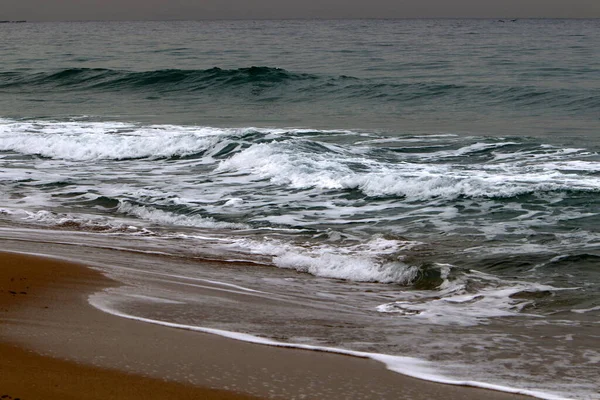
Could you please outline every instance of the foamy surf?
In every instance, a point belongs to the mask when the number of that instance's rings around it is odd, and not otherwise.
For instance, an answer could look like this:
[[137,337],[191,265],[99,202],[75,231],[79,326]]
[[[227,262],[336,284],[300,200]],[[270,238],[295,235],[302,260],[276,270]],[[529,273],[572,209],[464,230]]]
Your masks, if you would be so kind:
[[[575,393],[581,399],[590,391],[583,382],[595,373],[592,361],[596,355],[587,346],[594,334],[587,327],[597,313],[593,277],[596,272],[598,234],[597,229],[600,157],[581,144],[559,145],[530,137],[495,137],[434,133],[427,135],[368,130],[231,127],[129,123],[73,118],[66,120],[0,120],[0,198],[3,202],[0,217],[2,223],[21,229],[58,232],[69,237],[56,242],[66,246],[81,234],[79,245],[130,252],[141,257],[159,255],[170,261],[154,272],[154,278],[184,290],[211,290],[226,293],[271,293],[283,303],[307,301],[299,292],[313,292],[306,307],[292,311],[302,313],[310,306],[318,309],[295,334],[284,321],[252,323],[237,315],[220,330],[261,335],[282,328],[274,337],[287,337],[287,341],[382,354],[402,355],[415,343],[421,343],[410,356],[419,359],[446,358],[440,376],[455,377],[454,381],[494,382],[509,388],[513,381],[545,393]],[[243,264],[232,272],[239,281],[228,287],[214,284],[228,278],[195,276],[198,280],[178,283],[204,262]],[[198,318],[175,294],[143,292],[127,298],[130,304],[152,303],[156,307],[181,307],[170,314]],[[344,328],[339,332],[323,332],[310,321],[320,321],[349,312],[351,321],[330,321],[325,325]],[[520,330],[536,332],[540,326],[554,334],[547,340]],[[523,355],[533,347],[543,360],[525,360]],[[566,328],[577,326],[581,334],[567,341]],[[510,367],[484,358],[499,359],[511,352]],[[538,365],[548,365],[546,375],[550,385],[537,375]],[[192,326],[205,325],[178,320],[169,322]],[[457,332],[450,339],[436,330]],[[451,361],[460,362],[453,376]],[[569,379],[559,376],[565,369]],[[294,291],[293,301],[285,296]]]
[[535,390],[517,388],[474,381],[452,379],[441,374],[435,367],[433,363],[416,358],[347,350],[339,348],[317,346],[295,343],[287,343],[248,334],[176,323],[140,317],[120,312],[111,305],[110,297],[102,293],[97,293],[88,298],[89,304],[98,309],[109,314],[119,317],[162,326],[216,335],[244,342],[262,345],[285,348],[325,352],[355,357],[370,359],[383,363],[388,370],[408,376],[433,382],[454,385],[476,387],[516,394],[521,394],[548,400],[563,400],[568,398],[562,395],[558,395]]

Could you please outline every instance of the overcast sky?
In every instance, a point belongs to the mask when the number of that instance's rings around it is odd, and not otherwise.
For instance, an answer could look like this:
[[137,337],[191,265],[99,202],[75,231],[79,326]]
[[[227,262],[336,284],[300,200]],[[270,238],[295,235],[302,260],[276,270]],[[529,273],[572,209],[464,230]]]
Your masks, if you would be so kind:
[[499,18],[503,17],[600,18],[600,0],[0,0],[0,20],[123,20],[208,19],[247,18],[252,19],[275,18],[402,18],[425,17],[484,17]]

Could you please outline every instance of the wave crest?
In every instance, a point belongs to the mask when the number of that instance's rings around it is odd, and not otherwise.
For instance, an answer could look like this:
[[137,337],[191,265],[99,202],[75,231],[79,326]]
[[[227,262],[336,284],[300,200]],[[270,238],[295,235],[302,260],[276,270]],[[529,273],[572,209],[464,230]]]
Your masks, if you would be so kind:
[[91,68],[71,68],[53,72],[31,73],[17,73],[13,72],[0,74],[0,88],[17,88],[25,86],[63,88],[74,88],[124,91],[137,89],[178,90],[190,91],[206,89],[210,87],[234,86],[259,83],[268,84],[284,83],[288,81],[311,80],[318,79],[314,75],[290,72],[280,68],[274,68],[263,66],[253,66],[248,68],[230,69],[215,68],[194,70],[170,69],[137,72],[120,70]]
[[415,103],[440,99],[468,104],[503,105],[514,105],[531,107],[558,108],[573,112],[596,110],[600,107],[600,92],[593,90],[580,90],[576,88],[544,88],[536,86],[492,85],[456,82],[403,80],[393,81],[370,78],[360,78],[343,75],[320,75],[289,71],[281,68],[265,66],[253,66],[234,69],[223,69],[216,67],[205,69],[165,69],[146,71],[133,71],[93,68],[68,68],[63,70],[33,73],[12,71],[0,73],[0,90],[36,90],[67,91],[76,90],[118,92],[148,92],[156,94],[191,93],[198,97],[201,92],[228,97],[243,96],[261,101],[276,99],[280,101],[303,102],[318,99],[341,101],[351,101],[355,99],[384,102]]

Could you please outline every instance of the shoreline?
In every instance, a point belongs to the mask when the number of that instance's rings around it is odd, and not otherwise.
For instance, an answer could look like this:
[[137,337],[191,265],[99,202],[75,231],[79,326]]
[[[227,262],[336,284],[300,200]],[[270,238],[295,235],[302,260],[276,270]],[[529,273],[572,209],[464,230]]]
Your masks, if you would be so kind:
[[[413,378],[387,370],[382,363],[344,355],[294,349],[285,349],[243,342],[209,334],[164,327],[114,316],[93,308],[86,300],[90,294],[118,283],[83,265],[36,256],[0,252],[0,306],[3,318],[0,327],[0,348],[9,355],[13,387],[14,393],[0,393],[23,398],[37,398],[23,390],[17,391],[20,379],[43,381],[48,378],[30,378],[30,371],[55,370],[55,366],[69,369],[69,374],[57,378],[61,387],[67,382],[71,385],[73,374],[100,376],[107,380],[114,379],[131,388],[136,380],[141,387],[151,387],[150,381],[161,390],[176,390],[175,398],[184,398],[188,395],[209,399],[250,399],[246,394],[266,398],[340,398],[401,398],[424,399],[438,398],[461,399],[524,399],[529,397],[479,388],[439,384]],[[70,389],[71,397],[77,393],[77,398],[97,398],[79,396],[84,391],[93,395],[98,392],[81,378],[79,387]],[[156,396],[161,398],[157,389],[149,391]],[[57,396],[68,399],[63,390]],[[129,398],[117,391],[119,398]],[[39,367],[51,363],[53,368]]]
[[11,329],[23,322],[19,317],[23,311],[41,314],[57,304],[53,292],[57,289],[81,296],[93,290],[116,284],[95,270],[69,262],[15,253],[0,252],[0,352],[2,359],[0,366],[1,385],[0,396],[25,399],[96,399],[107,398],[132,399],[162,399],[166,398],[222,400],[249,400],[257,398],[229,391],[193,386],[151,378],[122,371],[107,369],[41,354],[21,343],[10,335]]

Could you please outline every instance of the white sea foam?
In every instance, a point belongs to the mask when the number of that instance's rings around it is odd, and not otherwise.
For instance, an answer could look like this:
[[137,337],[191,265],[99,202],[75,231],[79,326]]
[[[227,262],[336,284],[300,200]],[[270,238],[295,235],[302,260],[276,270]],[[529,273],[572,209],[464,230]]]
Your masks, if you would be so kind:
[[496,149],[512,145],[516,145],[516,142],[483,143],[480,142],[472,144],[453,150],[447,150],[439,151],[431,153],[427,153],[413,154],[418,156],[423,159],[432,159],[437,160],[443,158],[447,158],[463,156],[492,149]]
[[57,213],[45,210],[40,210],[35,212],[25,211],[15,212],[14,214],[25,220],[52,226],[57,227],[95,231],[114,232],[126,232],[132,234],[144,234],[149,232],[145,229],[104,217],[92,216],[74,215],[61,213]]
[[436,292],[436,298],[423,298],[416,301],[399,301],[383,304],[377,307],[377,311],[385,313],[397,313],[426,321],[433,324],[446,325],[474,326],[484,323],[491,318],[504,317],[542,317],[532,314],[526,314],[519,311],[532,302],[510,298],[514,294],[525,291],[553,290],[554,288],[542,285],[528,284],[518,284],[513,286],[485,288],[475,293],[466,293],[447,296]]
[[138,127],[126,124],[108,123],[57,122],[40,125],[36,124],[0,125],[0,150],[10,150],[25,154],[34,154],[52,158],[81,161],[110,159],[153,158],[184,156],[207,150],[218,140],[215,136],[230,133],[219,129],[199,128],[193,130],[183,127]]
[[[288,143],[264,143],[254,145],[221,162],[216,171],[243,173],[262,179],[269,179],[272,184],[288,186],[295,189],[306,189],[315,188],[323,190],[358,189],[370,196],[403,196],[410,200],[424,200],[438,197],[452,199],[462,196],[471,197],[510,197],[526,193],[562,190],[600,190],[600,177],[563,172],[570,163],[565,162],[555,169],[550,169],[545,166],[522,165],[509,162],[491,165],[458,166],[453,164],[427,163],[429,155],[419,163],[413,158],[411,162],[385,163],[363,157],[356,157],[350,154],[326,154],[302,151]],[[471,151],[486,148],[486,144],[476,144],[473,148],[458,150],[446,156],[464,155]],[[362,165],[358,172],[352,165]],[[572,168],[579,168],[576,161]],[[501,146],[495,143],[492,147]]]
[[226,246],[231,250],[235,250],[247,253],[268,256],[271,260],[272,264],[280,268],[292,269],[321,277],[331,278],[355,281],[408,284],[418,275],[418,267],[407,265],[401,261],[401,254],[420,243],[416,242],[389,240],[380,237],[376,237],[361,245],[339,246],[331,246],[324,244],[312,244],[305,246],[283,242],[275,239],[266,239],[261,241],[252,239],[239,239]]
[[[471,143],[456,149],[427,153],[411,153],[400,157],[394,162],[378,160],[369,154],[369,148],[335,145],[317,141],[326,132],[295,129],[217,128],[187,126],[157,125],[146,126],[112,122],[14,122],[0,121],[0,150],[31,154],[70,161],[115,160],[143,158],[151,159],[204,154],[199,163],[215,163],[213,157],[233,144],[238,148],[216,168],[216,174],[228,174],[229,179],[234,179],[234,175],[248,175],[249,182],[268,179],[271,183],[297,189],[340,190],[356,189],[371,197],[398,196],[413,200],[425,200],[435,198],[454,199],[460,197],[511,197],[519,194],[566,190],[600,191],[600,177],[585,172],[600,170],[600,161],[571,159],[574,155],[587,156],[592,154],[581,149],[562,149],[552,148],[494,154],[496,158],[493,163],[452,164],[452,157],[465,157],[481,151],[499,150],[518,143],[508,141]],[[287,140],[258,143],[250,141],[245,148],[237,142],[248,133],[260,133],[265,141],[285,136]],[[315,134],[313,142],[306,138],[300,139],[297,135]],[[351,132],[331,132],[331,134],[358,135]],[[310,143],[328,151],[316,151]]]
[[410,266],[400,262],[384,263],[386,262],[379,262],[372,258],[367,257],[339,255],[330,253],[315,254],[312,252],[305,254],[290,251],[277,256],[272,259],[277,267],[293,269],[303,272],[307,272],[314,275],[328,278],[345,279],[356,281],[373,281],[385,283],[393,283],[408,284],[415,278],[418,272],[418,267]]
[[[196,126],[162,125],[141,125],[117,122],[95,122],[73,121],[68,122],[48,121],[18,122],[5,119],[0,121],[0,151],[14,151],[22,154],[39,155],[46,157],[75,161],[106,160],[116,160],[142,158],[159,158],[191,155],[211,149],[216,153],[221,149],[217,144],[221,142],[223,137],[238,136],[254,132],[265,134],[267,138],[275,138],[284,134],[290,135],[311,133],[320,134],[328,133],[335,134],[349,134],[349,131],[314,131],[303,129],[220,128]],[[223,143],[223,147],[228,143]]]
[[241,198],[232,198],[228,200],[227,200],[223,207],[235,207],[240,205],[243,204],[244,200]]
[[248,228],[245,224],[217,221],[210,217],[203,217],[199,215],[179,215],[148,206],[144,206],[134,205],[128,202],[124,201],[119,204],[117,211],[131,216],[135,216],[147,221],[164,225],[173,225],[204,228],[218,228],[241,229]]
[[595,311],[600,311],[600,306],[595,306],[597,307],[593,307],[585,309],[572,309],[571,311],[575,313],[581,314],[590,312]]
[[391,371],[416,378],[434,382],[455,385],[476,387],[511,393],[527,395],[543,399],[551,400],[566,399],[566,397],[531,389],[522,389],[476,381],[458,380],[445,376],[434,367],[433,363],[417,358],[348,350],[344,349],[295,343],[287,343],[243,333],[183,324],[141,317],[121,312],[114,304],[117,300],[101,292],[90,296],[88,301],[91,305],[100,310],[115,316],[168,327],[212,334],[236,340],[257,344],[277,347],[325,352],[370,359],[383,363]]

